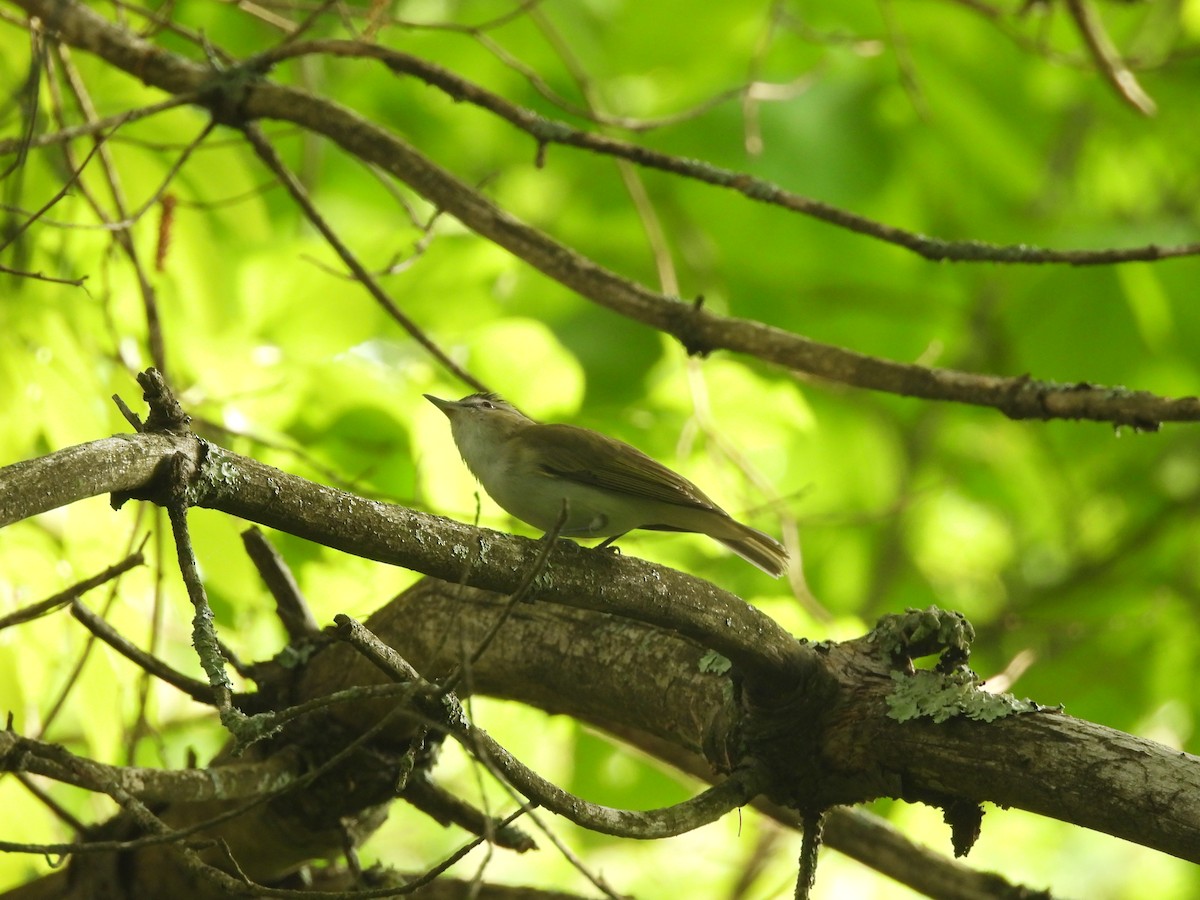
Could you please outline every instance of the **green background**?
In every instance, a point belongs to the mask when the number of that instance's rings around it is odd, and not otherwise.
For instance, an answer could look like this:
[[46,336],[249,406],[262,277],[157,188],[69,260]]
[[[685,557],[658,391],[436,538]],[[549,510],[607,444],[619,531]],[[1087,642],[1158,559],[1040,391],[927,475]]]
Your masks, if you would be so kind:
[[[715,580],[812,640],[858,636],[882,614],[933,603],[965,612],[978,630],[973,666],[984,676],[1018,675],[1013,691],[1086,718],[1197,753],[1197,612],[1200,596],[1200,429],[1178,424],[1148,435],[1095,423],[1011,421],[988,409],[901,398],[799,377],[727,352],[691,362],[677,344],[584,300],[462,228],[421,201],[314,137],[274,123],[265,128],[329,221],[373,272],[403,262],[380,280],[407,315],[469,371],[534,416],[603,429],[685,473],[736,515],[774,534],[798,525],[807,584],[824,615],[703,537],[632,534],[621,549]],[[436,62],[542,114],[772,180],[782,187],[912,231],[948,238],[1086,249],[1196,240],[1199,209],[1200,2],[1098,7],[1160,113],[1140,118],[1095,73],[1063,8],[1002,9],[994,22],[969,3],[590,3],[548,2],[481,34],[427,25],[484,22],[510,8],[485,2],[397,4],[378,41]],[[384,125],[520,218],[624,276],[689,299],[866,354],[983,373],[1123,385],[1168,396],[1198,393],[1200,265],[1193,259],[1094,268],[929,263],[907,251],[658,171],[636,173],[666,242],[659,257],[617,166],[593,153],[552,146],[539,169],[534,140],[493,116],[371,62],[315,58],[281,64],[270,76],[333,99]],[[202,434],[290,472],[469,522],[476,514],[475,486],[453,449],[444,418],[420,396],[468,393],[373,304],[231,130],[217,129],[167,189],[179,201],[162,270],[153,269],[161,210],[153,204],[130,232],[157,288],[170,378]],[[7,266],[87,281],[83,289],[6,277],[0,301],[0,464],[127,430],[109,395],[140,405],[132,373],[150,364],[137,277],[75,189],[0,258]],[[94,499],[5,530],[0,537],[0,614],[34,601],[114,562],[152,525],[151,555],[166,554],[162,583],[144,569],[122,580],[109,617],[133,639],[145,641],[155,614],[163,620],[158,653],[198,674],[187,640],[190,618],[158,512]],[[1200,891],[1193,865],[1018,811],[990,810],[970,864],[1067,897],[1189,897]],[[652,897],[668,872],[678,896],[728,896],[758,845],[771,847],[747,898],[790,897],[800,839],[746,813],[672,841],[636,845],[555,826],[619,890]],[[106,761],[181,766],[190,747],[205,760],[222,742],[210,716],[166,687],[150,690],[148,734],[130,735],[140,696],[138,672],[106,649],[96,647],[45,737]],[[686,797],[695,787],[564,719],[477,699],[477,719],[517,755],[568,790],[609,805],[648,808]],[[198,510],[191,523],[222,637],[247,659],[271,657],[284,639],[237,538],[243,523]],[[0,696],[21,733],[38,734],[85,641],[81,629],[64,614],[0,633]],[[323,625],[337,612],[365,616],[416,576],[275,535]],[[206,124],[204,112],[184,108],[122,127],[109,145],[132,210],[154,197],[174,160]],[[734,98],[643,133],[601,127],[553,104],[493,43],[578,108],[587,94],[604,113],[644,120],[677,115],[753,78],[788,87],[786,98],[746,106]],[[269,22],[223,3],[178,2],[174,17],[236,55],[255,53],[281,40]],[[420,870],[464,839],[399,808],[363,857]],[[56,194],[68,169],[56,149],[37,150],[4,183],[6,205],[32,211]],[[909,897],[911,893],[830,851],[822,861],[815,897]],[[486,877],[585,892],[587,886],[552,849],[534,860],[497,852]],[[103,115],[163,98],[78,51],[73,55]],[[63,840],[68,834],[11,777],[0,782],[0,807],[25,826],[8,840]],[[949,834],[936,811],[886,802],[876,807],[914,839],[949,854]],[[25,80],[30,47],[12,6],[0,26],[0,79],[14,88]],[[451,752],[436,774],[473,798],[480,790],[469,762]],[[53,795],[86,820],[112,812],[107,800],[56,786]],[[0,883],[18,883],[46,866],[40,857],[0,856]],[[531,534],[482,497],[482,524]],[[81,182],[110,208],[100,166],[91,163]],[[202,60],[195,43],[164,32],[161,45]],[[346,36],[336,16],[325,16],[308,36]],[[344,5],[356,28],[365,28],[365,5]],[[24,127],[10,104],[2,137]],[[45,91],[38,130],[54,128]]]

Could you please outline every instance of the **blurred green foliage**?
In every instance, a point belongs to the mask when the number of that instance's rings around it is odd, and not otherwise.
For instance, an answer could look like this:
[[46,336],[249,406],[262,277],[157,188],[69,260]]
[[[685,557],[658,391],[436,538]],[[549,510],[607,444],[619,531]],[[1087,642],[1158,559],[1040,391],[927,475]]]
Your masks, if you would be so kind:
[[[784,519],[798,523],[807,585],[830,618],[814,618],[790,592],[699,537],[631,534],[622,549],[714,579],[812,639],[855,636],[882,614],[934,603],[964,611],[978,631],[973,664],[983,676],[1011,675],[1021,696],[1196,752],[1200,587],[1200,425],[1171,425],[1147,435],[1090,423],[1009,421],[993,411],[881,395],[798,377],[727,353],[693,362],[672,342],[581,299],[317,139],[273,123],[265,127],[333,227],[380,279],[400,307],[455,360],[533,415],[604,429],[686,473],[734,512],[777,534]],[[1200,213],[1198,4],[1102,5],[1100,13],[1161,110],[1153,120],[1135,116],[1094,71],[1062,7],[1034,4],[1022,17],[1012,3],[991,20],[969,2],[543,3],[480,35],[432,25],[480,23],[510,10],[508,3],[430,1],[398,4],[376,39],[454,70],[519,104],[584,127],[588,100],[606,115],[651,119],[698,111],[631,139],[745,172],[893,225],[942,237],[1090,249],[1195,240]],[[657,171],[636,173],[665,244],[658,250],[617,166],[589,152],[550,146],[539,169],[533,139],[484,112],[369,62],[312,57],[279,65],[269,76],[338,101],[387,126],[519,217],[621,274],[657,288],[676,278],[681,297],[868,354],[987,373],[1123,385],[1168,395],[1197,393],[1200,382],[1200,264],[1193,259],[1093,269],[928,263],[906,251]],[[152,204],[130,232],[157,293],[170,378],[205,435],[295,473],[468,521],[476,516],[475,486],[454,452],[444,420],[420,395],[467,393],[345,276],[333,254],[231,130],[217,129],[167,188],[178,203],[162,270],[153,267],[161,212]],[[0,464],[127,429],[108,396],[138,400],[132,373],[150,364],[144,304],[135,273],[91,212],[83,187],[117,218],[97,159],[80,182],[5,253],[6,266],[87,281],[83,289],[8,276],[0,303]],[[971,862],[1032,886],[1096,898],[1187,897],[1200,892],[1192,866],[1028,815],[991,811]],[[201,711],[163,688],[149,691],[155,738],[125,750],[140,701],[135,671],[98,647],[46,736],[107,761],[181,765],[187,745],[211,755],[221,735],[195,723]],[[101,498],[7,529],[0,540],[0,613],[30,603],[112,563],[159,517],[131,506],[114,514]],[[690,788],[572,724],[481,701],[475,711],[518,754],[572,791],[612,805],[653,806],[681,798]],[[669,870],[682,897],[727,893],[770,825],[748,816],[744,832],[728,821],[676,841],[639,847],[565,831],[612,883],[635,893]],[[237,540],[240,523],[197,512],[195,536],[223,636],[246,658],[270,657],[283,640]],[[63,615],[0,635],[0,692],[20,731],[37,734],[85,641]],[[322,622],[341,611],[364,616],[414,577],[277,535]],[[191,672],[186,607],[161,536],[150,547],[167,558],[162,586],[145,570],[87,599],[138,640],[162,617],[159,652]],[[120,127],[108,145],[131,212],[154,197],[174,160],[207,120],[183,108]],[[186,0],[169,6],[175,21],[239,57],[281,40],[262,9],[292,16],[285,5]],[[71,164],[56,147],[35,150],[3,181],[9,231],[51,198],[89,149],[79,141]],[[385,861],[419,869],[460,839],[402,814],[370,846]],[[71,55],[104,116],[163,98],[79,51]],[[816,896],[910,896],[831,853]],[[10,779],[0,782],[0,805],[29,826],[20,841],[61,837],[51,817]],[[8,5],[0,29],[0,79],[14,87],[26,79],[30,43]],[[787,835],[748,896],[789,896],[797,839]],[[947,830],[926,810],[879,804],[914,838],[949,852]],[[754,78],[776,86],[781,99],[699,105]],[[552,852],[540,853],[538,880],[579,889],[578,876]],[[106,815],[106,802],[66,790],[55,793],[84,819]],[[3,856],[0,883],[20,882],[43,861]],[[204,56],[187,35],[163,31],[154,40],[197,60]],[[529,533],[481,497],[481,523]],[[528,881],[526,862],[497,858],[488,874]],[[41,91],[37,132],[56,128],[50,91]],[[342,18],[327,14],[308,36],[346,36]],[[493,42],[574,107],[561,110]],[[381,5],[339,5],[358,30]],[[452,754],[444,771],[474,787],[470,766]],[[2,138],[26,127],[9,104]]]

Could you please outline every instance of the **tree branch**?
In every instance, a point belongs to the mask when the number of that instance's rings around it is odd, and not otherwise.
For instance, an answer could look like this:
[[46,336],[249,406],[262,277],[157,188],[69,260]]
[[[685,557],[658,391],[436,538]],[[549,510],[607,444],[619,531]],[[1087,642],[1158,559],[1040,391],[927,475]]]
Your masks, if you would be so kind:
[[740,193],[748,199],[798,213],[856,233],[907,249],[932,262],[987,262],[1011,264],[1064,264],[1086,266],[1193,256],[1200,254],[1200,242],[1169,246],[1149,245],[1098,250],[1059,250],[1019,244],[999,245],[977,240],[955,241],[935,238],[882,223],[814,199],[796,194],[766,180],[692,159],[671,155],[605,135],[583,131],[515,104],[441,66],[402,51],[360,41],[329,39],[285,44],[251,58],[250,64],[272,65],[282,60],[315,54],[379,60],[395,73],[413,76],[441,90],[457,102],[469,102],[491,112],[532,136],[539,145],[558,144],[580,148]]
[[[523,764],[485,732],[466,720],[457,707],[457,699],[421,677],[417,671],[390,646],[364,626],[347,616],[337,616],[339,634],[374,666],[398,683],[414,683],[428,698],[439,695],[455,710],[432,725],[447,731],[474,755],[531,801],[589,830],[629,838],[650,840],[680,835],[710,823],[756,797],[768,784],[767,772],[758,768],[743,769],[698,796],[670,807],[644,811],[620,810],[585,801],[556,786]],[[493,639],[498,633],[494,627],[479,643]],[[498,621],[507,621],[508,602]]]
[[299,761],[290,754],[277,754],[261,762],[228,764],[201,769],[186,769],[171,771],[150,768],[111,766],[74,755],[62,747],[26,738],[11,731],[0,730],[0,767],[3,771],[32,773],[96,792],[106,792],[109,787],[117,785],[139,800],[149,803],[191,803],[216,800],[233,800],[254,798],[277,791],[300,774]]
[[200,704],[215,705],[212,688],[209,684],[188,677],[173,669],[157,658],[139,648],[110,626],[81,602],[76,599],[71,602],[72,615],[93,634],[137,665],[150,675],[178,689]]
[[120,562],[89,578],[80,581],[68,588],[42,601],[17,610],[0,618],[0,630],[34,620],[73,603],[85,593],[103,584],[144,563],[144,558],[140,550],[130,555]]
[[1065,0],[1065,7],[1080,33],[1097,69],[1121,99],[1135,110],[1145,116],[1153,116],[1157,108],[1154,101],[1141,86],[1136,77],[1126,64],[1109,36],[1099,15],[1088,0]]
[[[744,353],[788,369],[846,384],[908,396],[990,406],[1013,418],[1097,420],[1153,431],[1161,421],[1200,421],[1200,400],[1194,397],[1166,398],[1143,392],[1081,383],[1061,384],[1021,376],[1013,378],[984,375],[892,362],[812,340],[761,323],[714,314],[696,304],[686,304],[623,278],[516,219],[394,135],[345,108],[291,88],[248,77],[251,73],[219,74],[147,42],[73,0],[13,0],[57,31],[59,38],[94,53],[156,87],[174,93],[200,91],[219,121],[230,120],[239,127],[260,117],[289,121],[329,138],[351,154],[392,174],[475,232],[505,248],[554,280],[614,312],[671,334],[694,354],[723,349]],[[720,176],[756,197],[777,197],[778,188],[755,183],[741,174],[724,173]],[[1154,259],[1200,252],[1198,244],[1177,248],[1148,247],[1129,258]],[[564,126],[557,126],[539,139],[558,139]]]
[[[790,751],[791,764],[799,770],[815,764],[830,783],[845,777],[875,779],[870,786],[859,782],[856,790],[923,803],[951,797],[1027,810],[1100,831],[1192,861],[1200,861],[1200,757],[1054,711],[1014,715],[988,723],[957,718],[938,724],[927,718],[900,722],[888,716],[885,701],[893,686],[889,665],[869,636],[834,645],[821,657],[842,687],[819,721],[793,722],[795,728],[822,732],[818,761],[804,759],[795,744]],[[477,690],[586,720],[604,728],[616,723],[661,736],[679,748],[695,748],[723,730],[719,682],[688,671],[696,647],[671,635],[640,636],[649,627],[629,622],[618,635],[590,616],[572,621],[536,606],[526,618],[508,623],[497,646],[477,663],[472,675]],[[411,589],[366,623],[421,672],[438,672],[453,666],[455,655],[443,639],[449,627],[461,630],[460,640],[470,647],[503,605],[503,597],[426,582]],[[609,651],[620,654],[622,670],[646,671],[657,664],[663,683],[648,677],[618,688],[616,675],[598,685],[592,671],[607,663]],[[669,682],[675,704],[691,711],[689,718],[670,719],[655,700]],[[834,815],[827,836],[831,847],[845,847],[854,831]],[[588,645],[588,662],[564,661],[560,648],[575,641]],[[562,673],[552,688],[539,681],[551,667]],[[633,653],[629,647],[647,646],[645,653]],[[705,752],[710,760],[719,755],[709,746]],[[318,667],[339,665],[332,657]]]
[[[469,526],[399,506],[366,499],[295,476],[188,436],[147,433],[96,441],[0,469],[0,526],[97,494],[115,492],[119,496],[164,499],[158,473],[176,454],[183,454],[194,474],[188,493],[196,505],[219,510],[353,554],[483,588],[510,593],[519,588],[522,575],[534,566],[540,547],[536,541]],[[618,614],[691,634],[734,662],[749,678],[774,683],[813,656],[764,613],[702,579],[631,557],[593,551],[562,539],[551,550],[548,570],[537,585],[536,599]],[[477,548],[472,564],[463,565],[469,547]]]
[[[884,715],[846,714],[834,716],[843,726],[823,740],[824,752],[852,782],[871,771],[878,782],[867,793],[911,796],[917,785],[954,784],[956,794],[1032,810],[1111,833],[1185,858],[1200,860],[1200,806],[1186,798],[1200,797],[1200,759],[1057,713],[1019,716],[986,725],[956,720],[936,726],[920,722],[896,723]],[[319,486],[211,446],[190,490],[199,503],[369,558],[404,565],[456,582],[463,575],[460,549],[478,541],[479,552],[466,574],[467,584],[510,593],[537,558],[538,542],[488,532]],[[585,550],[564,542],[552,551],[538,599],[610,613],[687,635],[731,658],[748,679],[792,678],[816,663],[816,657],[758,611],[698,579],[634,559],[592,554],[580,565]],[[889,683],[886,669],[863,667],[872,657],[852,642],[823,653],[823,670],[844,673],[844,695],[855,708],[883,701],[867,699]],[[1129,809],[1151,799],[1160,811],[1152,829]],[[121,442],[140,460],[138,441],[161,447],[161,435],[144,434]],[[86,470],[96,470],[83,446],[62,452]],[[1039,754],[1038,746],[1074,746],[1072,753]],[[992,748],[987,765],[981,764],[977,750],[982,740]],[[471,678],[481,680],[479,669],[493,658],[494,650],[477,662]],[[184,442],[163,451],[164,458],[183,451]],[[108,452],[112,440],[97,442],[101,454]],[[7,470],[0,470],[0,494],[4,488]],[[836,790],[836,775],[829,776],[829,790]]]

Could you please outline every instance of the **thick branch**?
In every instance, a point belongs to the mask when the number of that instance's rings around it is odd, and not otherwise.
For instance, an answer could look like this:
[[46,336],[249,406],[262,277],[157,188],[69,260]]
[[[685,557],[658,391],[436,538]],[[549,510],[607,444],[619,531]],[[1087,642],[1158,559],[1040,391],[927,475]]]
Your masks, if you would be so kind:
[[1113,835],[1194,862],[1200,862],[1200,758],[1138,737],[1051,710],[1010,716],[986,723],[958,717],[937,724],[928,719],[899,722],[888,716],[885,699],[893,689],[889,662],[881,659],[879,648],[866,638],[834,646],[826,660],[843,685],[842,702],[849,704],[845,712],[835,713],[822,749],[835,768],[850,773],[872,772],[878,775],[880,793],[943,805],[945,801],[992,802],[1000,806],[1024,809]]
[[1200,864],[1200,758],[1129,734],[1055,712],[1010,717],[988,724],[956,720],[944,723],[912,722],[887,728],[887,739],[877,748],[880,765],[902,771],[917,782],[960,796],[969,784],[969,794],[1004,807],[1019,808],[1119,837]]
[[0,528],[35,515],[91,497],[146,488],[154,482],[174,444],[173,439],[165,435],[142,434],[138,435],[120,435],[62,449],[49,455],[13,464],[0,469]]
[[[885,698],[892,689],[889,667],[877,645],[862,639],[833,646],[825,659],[844,687],[823,720],[818,765],[834,780],[857,785],[863,796],[889,796],[934,803],[955,800],[1024,809],[1109,834],[1188,860],[1200,862],[1200,759],[1190,754],[1054,711],[1015,715],[988,723],[957,718],[937,725],[926,719],[901,723],[888,716]],[[479,661],[471,676],[476,689],[605,725],[616,723],[650,732],[683,749],[706,743],[725,726],[719,680],[689,668],[689,655],[699,651],[669,635],[638,638],[645,627],[630,623],[620,635],[588,616],[573,623],[539,607],[519,622],[509,622],[494,650]],[[468,646],[483,633],[504,599],[425,581],[372,617],[367,625],[423,672],[443,670],[454,663],[444,635],[452,629]],[[836,847],[846,838],[840,822],[834,819],[828,836]],[[815,763],[796,754],[791,764],[798,770]],[[562,648],[574,646],[573,635],[582,649],[564,659]],[[617,673],[597,683],[596,669]],[[622,675],[629,670],[646,673],[637,680]],[[795,729],[813,728],[814,722],[794,722]],[[318,668],[338,665],[331,659],[318,662]],[[557,673],[553,684],[545,683],[548,670]]]
[[[858,782],[863,796],[885,794],[921,799],[952,797],[1023,807],[1114,833],[1189,859],[1200,856],[1193,836],[1200,833],[1196,759],[1058,714],[1022,716],[989,725],[961,722],[940,725],[894,722],[885,715],[886,669],[875,658],[876,646],[839,645],[821,658],[843,677],[845,686],[820,740],[820,760],[797,756],[792,764],[831,772],[843,786]],[[540,602],[506,623],[493,647],[471,667],[470,683],[478,688],[600,723],[610,721],[641,728],[694,751],[726,732],[729,708],[724,679],[701,671],[703,644],[729,643],[745,655],[750,618],[716,622],[697,618],[687,603],[675,608],[690,628],[709,630],[699,645],[658,631],[653,640],[627,632],[646,628],[625,619],[603,619]],[[490,565],[519,577],[538,545],[472,529],[316,486],[212,448],[200,469],[219,472],[222,483],[212,505],[290,523],[302,523],[292,504],[308,507],[316,519],[350,526],[335,539],[347,543],[360,525],[379,535],[374,551],[429,560],[434,553],[420,544],[442,547],[457,537],[460,547],[478,539],[480,551],[473,574]],[[484,607],[463,609],[486,596],[452,585],[427,583],[373,617],[369,625],[428,677],[454,669],[490,629],[486,608],[502,611],[502,597],[483,601]],[[551,554],[545,597],[583,596],[580,606],[612,609],[631,618],[672,620],[670,603],[653,601],[658,582],[688,598],[691,579],[629,559],[604,562],[605,582],[647,600],[649,618],[613,592],[611,605],[586,599],[595,586],[577,564],[582,551],[566,545]],[[370,680],[329,649],[306,673],[300,694],[325,693],[343,683]],[[580,630],[578,639],[567,638],[557,629],[538,638],[536,629],[555,624]],[[163,448],[163,457],[186,451],[189,437]],[[138,442],[160,440],[144,434],[121,442],[137,452]],[[85,447],[68,450],[73,459],[89,467]],[[609,673],[610,686],[598,690],[597,673]],[[671,666],[664,663],[673,646],[683,653]],[[356,710],[351,718],[358,723],[378,721]],[[812,729],[813,722],[795,722],[797,728]],[[1140,822],[1137,834],[1130,833],[1130,821]],[[1151,803],[1155,816],[1139,814]],[[106,453],[110,442],[97,442]]]
[[[633,622],[539,603],[507,622],[490,651],[472,668],[470,682],[474,690],[587,721],[704,780],[714,779],[712,764],[701,755],[711,736],[727,726],[728,683],[724,677],[701,669],[702,646]],[[449,671],[484,637],[504,607],[504,597],[430,579],[419,583],[373,615],[366,624],[428,677]],[[926,848],[914,847],[894,829],[865,813],[834,809],[826,833],[827,844],[929,896],[973,900],[1018,894],[1020,890],[997,876],[977,873]],[[317,693],[380,677],[372,665],[343,647],[335,647],[318,657],[305,674],[304,693]],[[798,815],[760,799],[755,805],[788,825],[798,825]],[[342,709],[348,723],[371,721],[385,706]],[[794,766],[806,764],[797,756]]]
[[[1194,760],[1097,726],[1049,714],[1015,719],[987,727],[958,723],[934,727],[890,722],[885,716],[842,718],[871,732],[851,731],[832,758],[848,762],[862,756],[864,746],[886,758],[859,759],[850,772],[881,772],[880,793],[904,792],[887,784],[893,773],[910,791],[915,783],[942,790],[948,769],[955,771],[954,794],[1031,809],[1117,834],[1186,858],[1199,858],[1200,783],[1176,797],[1171,793],[1198,771]],[[494,590],[511,591],[536,554],[537,543],[489,532],[323,487],[212,446],[200,467],[200,481],[195,487],[200,503],[360,555]],[[754,609],[698,579],[629,558],[590,554],[580,566],[587,551],[566,542],[555,548],[540,596],[566,605],[615,613],[639,621],[674,628],[725,654],[750,673],[788,673],[805,656],[803,649]],[[57,470],[63,483],[75,483],[73,472],[105,472],[97,460],[113,462],[114,484],[133,490],[128,471],[155,472],[156,466],[146,448],[168,458],[182,447],[153,434],[107,440],[61,451],[70,466],[63,468],[53,457],[0,470],[0,486],[11,472]],[[1158,799],[1157,829],[1129,832],[1130,804],[1138,803],[1128,788],[1152,777],[1145,768],[1166,773],[1168,787]],[[1113,749],[1125,750],[1137,773],[1106,765],[1113,778],[1099,787],[1086,760],[1119,756]],[[1006,752],[987,754],[996,770],[980,781],[978,749],[981,741],[994,748],[1011,741]],[[1039,753],[1037,748],[1070,738],[1081,755]],[[126,450],[136,466],[111,459],[115,448]],[[465,547],[478,547],[473,564],[464,565]],[[92,481],[89,488],[103,492],[113,486]],[[4,491],[5,497],[22,496],[26,491]],[[978,781],[978,791],[964,787]]]
[[[163,499],[156,473],[178,453],[186,455],[197,478],[190,488],[193,502],[362,557],[401,566],[440,578],[502,592],[513,592],[534,563],[540,546],[535,541],[472,527],[402,507],[366,499],[289,474],[188,436],[176,438],[148,433],[101,440],[0,469],[0,496],[6,497],[0,526],[91,495],[120,491],[133,496]],[[547,572],[537,585],[536,597],[570,606],[609,612],[690,634],[734,662],[748,678],[771,684],[803,667],[812,654],[762,612],[700,578],[633,558],[594,552],[563,539],[552,549]],[[57,489],[47,495],[37,488],[53,480]]]
[[[644,811],[617,809],[596,804],[567,792],[530,769],[484,731],[470,723],[462,713],[456,697],[448,694],[441,697],[446,714],[435,717],[431,725],[443,727],[474,755],[536,805],[547,809],[589,830],[622,837],[649,840],[681,835],[710,823],[755,798],[769,785],[770,775],[761,767],[748,767],[733,773],[731,777],[687,801],[664,808]],[[411,664],[369,629],[348,616],[340,615],[335,619],[339,636],[356,648],[375,668],[397,683],[420,685],[430,698],[438,695],[437,687],[421,677]],[[477,649],[470,654],[469,663],[474,665],[499,632],[493,628],[477,642]],[[498,626],[505,624],[512,606],[511,598],[497,621]]]

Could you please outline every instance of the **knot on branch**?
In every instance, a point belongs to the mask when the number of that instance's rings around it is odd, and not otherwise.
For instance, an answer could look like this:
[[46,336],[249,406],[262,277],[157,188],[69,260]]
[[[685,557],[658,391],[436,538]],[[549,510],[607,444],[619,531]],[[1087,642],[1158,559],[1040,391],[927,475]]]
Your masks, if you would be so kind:
[[305,790],[287,792],[272,801],[272,811],[287,819],[293,819],[314,830],[335,829],[353,821],[363,828],[363,838],[381,824],[389,804],[406,789],[412,779],[427,779],[442,739],[421,730],[413,734],[408,742],[363,739],[360,727],[342,722],[333,715],[316,715],[285,726],[276,744],[298,751],[312,780]]
[[[991,722],[1014,714],[1045,711],[1050,708],[1028,699],[1021,700],[1010,694],[985,690],[981,679],[967,666],[974,629],[962,614],[931,606],[924,610],[909,609],[905,613],[883,616],[866,640],[879,646],[893,667],[890,675],[893,685],[886,699],[889,717],[900,722],[923,717],[940,723],[959,716],[977,721]],[[939,653],[938,663],[933,671],[916,669],[912,660]]]
[[1060,418],[1110,420],[1116,429],[1126,425],[1139,432],[1158,432],[1163,418],[1172,416],[1172,410],[1196,405],[1194,397],[1165,401],[1145,391],[1133,391],[1118,387],[1106,387],[1083,381],[1069,384],[1034,379],[1026,373],[1013,380],[998,408],[1007,416],[1015,420],[1030,419],[1047,420]]
[[206,460],[208,445],[193,435],[190,428],[190,419],[174,396],[161,372],[152,367],[136,376],[150,413],[144,423],[114,394],[114,399],[127,419],[139,433],[167,435],[174,438],[191,439],[174,442],[177,449],[157,466],[154,477],[136,490],[112,493],[109,504],[117,510],[129,499],[148,500],[168,507],[173,503],[195,506],[194,490],[200,470]]
[[137,375],[137,380],[143,391],[143,398],[149,406],[149,415],[141,430],[152,433],[165,433],[181,435],[190,433],[190,419],[174,396],[161,372],[152,367]]
[[980,836],[983,816],[983,807],[977,803],[961,799],[955,798],[946,801],[943,805],[943,819],[950,828],[952,846],[955,857],[960,858],[967,855]]
[[[905,613],[883,616],[866,640],[881,649],[891,667],[891,690],[885,697],[888,717],[901,723],[926,717],[939,725],[958,718],[988,723],[1013,715],[1042,712],[1050,709],[1031,700],[986,690],[978,676],[967,666],[974,629],[961,613],[950,612],[931,606],[924,610],[909,609]],[[979,836],[983,812],[977,801],[925,786],[917,788],[905,783],[898,794],[904,799],[940,807],[950,828],[955,856],[966,856]],[[938,654],[937,666],[932,670],[915,668],[913,659]]]
[[674,304],[667,312],[668,318],[667,328],[680,342],[689,356],[705,357],[713,351],[714,345],[704,334],[702,323],[704,300],[703,295],[698,295],[690,306],[683,303]]
[[[731,769],[754,767],[769,773],[768,784],[763,793],[773,801],[807,815],[816,815],[833,805],[863,800],[861,792],[847,793],[845,782],[825,765],[822,749],[829,712],[836,706],[839,688],[834,678],[819,665],[810,665],[785,687],[775,686],[768,690],[762,685],[750,686],[735,680],[735,698],[729,715],[735,720],[723,723],[722,734],[706,747],[710,760],[721,758]],[[713,756],[712,749],[720,748],[720,757]]]
[[971,644],[975,636],[973,627],[961,612],[942,610],[934,605],[922,610],[908,609],[902,614],[891,614],[881,617],[867,639],[881,648],[894,664],[901,665],[908,671],[913,671],[912,660],[939,653],[938,672],[948,673],[969,662]]
[[215,123],[241,129],[247,123],[246,100],[252,85],[261,79],[270,68],[270,61],[254,60],[242,65],[226,67],[210,54],[210,63],[213,67],[214,74],[202,91],[200,101],[209,111]]

